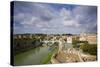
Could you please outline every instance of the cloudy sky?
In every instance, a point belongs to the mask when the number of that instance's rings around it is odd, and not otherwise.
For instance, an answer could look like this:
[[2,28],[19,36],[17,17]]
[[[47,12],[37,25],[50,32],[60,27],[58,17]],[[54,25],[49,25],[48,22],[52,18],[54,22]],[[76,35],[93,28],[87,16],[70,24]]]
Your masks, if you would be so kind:
[[14,28],[13,27],[14,31],[14,34],[29,33],[56,33],[54,34],[58,33],[60,34],[65,33],[69,33],[76,34],[82,32],[91,32],[96,33],[97,31],[97,7],[95,6],[89,6],[77,5],[61,4],[55,4],[45,3],[41,3],[25,2],[20,2],[16,1],[15,3],[14,1],[14,15],[13,13],[14,20],[14,24],[13,22]]

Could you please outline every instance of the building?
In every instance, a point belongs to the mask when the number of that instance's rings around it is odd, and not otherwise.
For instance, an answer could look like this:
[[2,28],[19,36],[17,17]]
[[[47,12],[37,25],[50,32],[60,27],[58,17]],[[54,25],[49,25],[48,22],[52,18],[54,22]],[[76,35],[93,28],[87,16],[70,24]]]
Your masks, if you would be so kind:
[[79,40],[82,41],[88,41],[89,44],[97,44],[97,34],[89,33],[83,33],[79,35],[81,36],[80,37]]
[[68,36],[67,39],[67,43],[72,43],[72,36]]
[[80,36],[79,40],[82,41],[86,41],[86,34],[85,33],[81,33]]
[[87,43],[93,44],[97,44],[97,35],[95,34],[88,34],[86,38],[86,40],[89,42]]

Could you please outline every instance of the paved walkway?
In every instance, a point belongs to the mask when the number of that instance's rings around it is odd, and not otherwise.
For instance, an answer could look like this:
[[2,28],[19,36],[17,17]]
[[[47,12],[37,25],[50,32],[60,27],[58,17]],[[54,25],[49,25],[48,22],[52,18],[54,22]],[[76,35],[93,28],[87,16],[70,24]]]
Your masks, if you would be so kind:
[[53,58],[51,60],[52,65],[53,64],[58,64],[59,63],[57,59]]

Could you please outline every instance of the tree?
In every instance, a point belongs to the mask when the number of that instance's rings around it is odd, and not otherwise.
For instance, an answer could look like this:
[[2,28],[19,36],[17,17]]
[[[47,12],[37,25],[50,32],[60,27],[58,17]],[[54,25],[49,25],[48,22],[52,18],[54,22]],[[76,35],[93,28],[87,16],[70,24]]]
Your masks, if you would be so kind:
[[83,51],[83,52],[88,53],[92,55],[97,55],[97,44],[84,44],[80,46],[80,49],[84,50]]

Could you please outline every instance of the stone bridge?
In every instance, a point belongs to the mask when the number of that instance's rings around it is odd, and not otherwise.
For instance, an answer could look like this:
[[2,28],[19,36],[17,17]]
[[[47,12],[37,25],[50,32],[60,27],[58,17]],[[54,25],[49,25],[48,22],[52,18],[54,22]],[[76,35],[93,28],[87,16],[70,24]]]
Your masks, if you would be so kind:
[[44,40],[46,41],[41,41],[46,44],[50,42],[53,44],[56,42],[60,43],[58,45],[58,53],[61,51],[64,45],[63,46],[62,41],[58,40],[56,41],[52,41]]

